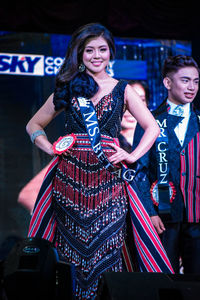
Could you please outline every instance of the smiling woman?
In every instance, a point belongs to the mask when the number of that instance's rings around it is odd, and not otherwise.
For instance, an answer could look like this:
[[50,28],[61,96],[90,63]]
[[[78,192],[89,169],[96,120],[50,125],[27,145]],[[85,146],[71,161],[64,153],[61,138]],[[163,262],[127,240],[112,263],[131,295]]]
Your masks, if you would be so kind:
[[[51,155],[57,154],[50,167],[45,178],[34,209],[29,230],[29,236],[41,237],[51,240],[57,248],[60,257],[66,261],[75,265],[76,269],[76,287],[74,292],[76,299],[94,299],[97,294],[98,283],[104,271],[122,271],[122,258],[121,254],[126,232],[126,216],[128,208],[128,192],[124,181],[120,175],[122,163],[133,163],[150,148],[159,133],[159,128],[153,117],[138,95],[126,81],[113,79],[107,74],[106,69],[110,59],[114,59],[115,49],[112,35],[103,25],[96,23],[92,23],[79,28],[72,36],[64,62],[56,78],[56,90],[27,124],[27,131],[36,145],[44,151]],[[137,148],[130,154],[118,146],[117,139],[121,129],[121,121],[125,105],[144,130],[144,134]],[[54,152],[55,147],[50,143],[44,133],[44,129],[61,111],[65,111],[66,121],[66,135],[75,137],[71,148],[60,154]],[[167,270],[158,265],[153,271],[173,271],[167,262]],[[152,271],[145,263],[140,260],[142,269]],[[48,185],[49,194],[43,193]],[[166,257],[161,254],[162,260],[167,261]],[[157,250],[156,245],[152,244],[153,250]]]

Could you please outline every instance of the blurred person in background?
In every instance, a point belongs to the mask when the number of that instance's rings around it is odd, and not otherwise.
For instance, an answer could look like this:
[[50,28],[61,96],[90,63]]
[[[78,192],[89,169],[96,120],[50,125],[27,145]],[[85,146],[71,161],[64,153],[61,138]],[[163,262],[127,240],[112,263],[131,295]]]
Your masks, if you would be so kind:
[[[133,116],[128,110],[125,110],[122,120],[121,124],[121,128],[122,128],[119,136],[119,140],[121,147],[130,153],[132,150],[132,145],[134,137],[135,128],[137,123],[136,119]],[[141,80],[130,80],[128,83],[130,84],[140,97],[144,104],[148,107],[149,97],[149,90],[146,82]]]

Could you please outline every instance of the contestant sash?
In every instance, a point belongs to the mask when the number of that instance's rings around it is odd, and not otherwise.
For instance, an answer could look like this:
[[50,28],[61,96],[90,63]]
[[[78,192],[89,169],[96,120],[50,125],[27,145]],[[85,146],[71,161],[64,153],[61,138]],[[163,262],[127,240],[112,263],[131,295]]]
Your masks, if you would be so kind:
[[[126,165],[122,161],[122,177],[125,181],[129,197],[129,201],[131,210],[131,219],[133,230],[134,237],[136,245],[138,263],[141,271],[155,272],[174,273],[170,263],[165,251],[162,245],[159,237],[152,223],[150,218],[140,200],[139,191],[135,183],[134,178],[135,171],[131,169],[128,169]],[[91,145],[95,153],[105,168],[114,169],[114,167],[108,160],[103,152],[101,145],[101,138],[100,131],[96,114],[95,109],[93,105],[91,100],[83,98],[78,98],[80,109],[90,141],[91,141]],[[117,144],[117,139],[113,141]]]
[[157,122],[160,128],[160,133],[159,137],[156,139],[156,149],[157,169],[158,181],[155,187],[155,191],[154,196],[155,203],[154,204],[158,205],[158,210],[160,215],[162,215],[162,218],[166,219],[170,219],[171,214],[170,195],[169,174],[168,145],[167,123],[167,119],[166,117],[161,120],[157,120]]
[[107,169],[114,170],[114,167],[110,162],[104,153],[102,149],[101,143],[101,139],[100,130],[98,125],[98,121],[94,107],[91,101],[88,99],[82,97],[78,97],[78,100],[80,109],[86,129],[91,143],[92,148],[94,152],[97,156],[99,160],[104,166]]

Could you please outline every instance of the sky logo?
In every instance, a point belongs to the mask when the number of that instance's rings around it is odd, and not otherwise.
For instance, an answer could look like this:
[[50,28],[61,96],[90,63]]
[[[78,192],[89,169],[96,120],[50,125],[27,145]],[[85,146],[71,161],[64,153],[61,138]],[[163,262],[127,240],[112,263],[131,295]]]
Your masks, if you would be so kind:
[[10,53],[0,53],[0,74],[4,74],[23,75],[40,76],[44,76],[44,56],[42,55],[38,55]]

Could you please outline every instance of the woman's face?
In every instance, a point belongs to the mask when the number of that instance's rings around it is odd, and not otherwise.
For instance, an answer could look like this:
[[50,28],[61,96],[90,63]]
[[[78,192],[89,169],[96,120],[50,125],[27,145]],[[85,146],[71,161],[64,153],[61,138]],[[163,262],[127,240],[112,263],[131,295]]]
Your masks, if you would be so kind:
[[85,66],[87,71],[92,74],[104,72],[106,67],[109,63],[110,57],[110,50],[107,41],[102,37],[96,37],[98,38],[90,39],[86,44],[83,53],[83,63]]

